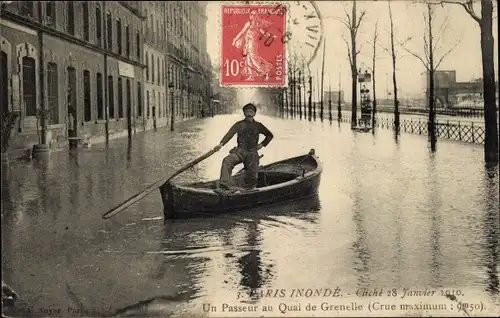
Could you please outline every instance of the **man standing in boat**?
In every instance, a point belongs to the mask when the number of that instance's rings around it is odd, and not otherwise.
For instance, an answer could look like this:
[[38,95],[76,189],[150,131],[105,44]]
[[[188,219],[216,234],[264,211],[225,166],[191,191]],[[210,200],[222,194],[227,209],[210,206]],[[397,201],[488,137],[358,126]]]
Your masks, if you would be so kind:
[[[273,138],[273,135],[262,123],[255,121],[254,117],[257,110],[255,104],[249,103],[243,107],[244,119],[237,122],[232,126],[222,139],[219,145],[214,148],[217,151],[230,141],[235,134],[237,134],[237,146],[230,150],[229,154],[224,159],[221,166],[220,183],[219,188],[226,191],[231,190],[230,181],[233,169],[238,163],[243,163],[245,168],[245,190],[250,190],[257,187],[258,176],[259,158],[258,152],[262,147],[266,147]],[[264,134],[265,138],[260,144],[258,143],[260,134]]]

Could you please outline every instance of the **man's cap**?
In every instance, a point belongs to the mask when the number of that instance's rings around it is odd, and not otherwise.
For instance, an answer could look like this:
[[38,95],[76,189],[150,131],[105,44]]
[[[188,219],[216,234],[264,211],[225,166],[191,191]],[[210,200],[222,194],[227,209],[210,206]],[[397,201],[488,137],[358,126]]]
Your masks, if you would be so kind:
[[243,106],[243,111],[244,111],[249,108],[253,110],[255,113],[257,110],[256,106],[252,103],[249,103]]

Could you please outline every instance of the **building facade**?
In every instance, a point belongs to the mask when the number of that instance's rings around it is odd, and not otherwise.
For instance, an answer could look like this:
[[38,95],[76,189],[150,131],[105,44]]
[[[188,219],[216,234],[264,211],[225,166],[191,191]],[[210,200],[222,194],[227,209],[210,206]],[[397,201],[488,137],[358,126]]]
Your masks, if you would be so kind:
[[205,104],[209,104],[213,94],[210,89],[211,75],[211,65],[206,48],[206,6],[205,2],[177,1],[160,2],[146,1],[15,1],[2,3],[0,43],[1,101],[2,108],[19,114],[13,133],[13,144],[20,142],[27,146],[38,142],[39,109],[48,110],[47,125],[47,143],[54,147],[67,145],[69,139],[81,138],[104,139],[127,134],[131,135],[138,131],[168,124],[172,108],[172,95],[176,120],[200,116],[200,109]]
[[207,104],[203,111],[211,116],[218,114],[226,114],[231,113],[235,111],[241,111],[241,107],[244,106],[237,103],[237,89],[234,87],[226,87],[220,85],[220,69],[214,69],[212,76],[213,80],[212,84],[213,98],[211,103]]
[[18,122],[13,135],[26,143],[37,143],[38,110],[45,109],[49,112],[46,120],[48,133],[46,142],[51,145],[65,144],[70,137],[108,138],[115,135],[130,134],[137,130],[137,115],[142,106],[142,99],[143,47],[142,16],[136,2],[132,1],[109,2],[103,1],[17,1],[2,4],[1,67],[7,69],[6,75],[7,95],[2,102],[8,109],[19,113]]
[[145,110],[143,114],[144,124],[145,129],[149,129],[153,127],[159,127],[167,125],[170,112],[166,99],[168,92],[167,90],[168,84],[166,80],[166,40],[167,36],[165,31],[166,19],[166,3],[154,1],[141,1],[142,7],[146,19],[144,21],[144,52],[146,68],[143,75],[145,88],[144,92]]
[[206,2],[202,1],[166,1],[167,18],[166,32],[167,36],[167,54],[168,70],[167,70],[169,86],[168,105],[174,104],[175,114],[178,118],[185,118],[203,116],[202,108],[210,103],[213,98],[213,94],[211,89],[212,73],[211,61],[207,53]]

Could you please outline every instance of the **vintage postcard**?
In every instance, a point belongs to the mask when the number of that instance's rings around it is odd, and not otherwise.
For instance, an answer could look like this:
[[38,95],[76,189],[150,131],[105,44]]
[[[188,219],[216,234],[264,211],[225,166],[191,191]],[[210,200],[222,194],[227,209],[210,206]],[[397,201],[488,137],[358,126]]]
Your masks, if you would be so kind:
[[240,5],[228,4],[221,7],[221,17],[220,22],[221,36],[220,40],[221,46],[221,64],[220,85],[239,85],[256,87],[261,86],[269,86],[285,87],[287,77],[286,70],[287,56],[285,39],[287,15],[286,6],[282,5]]
[[2,317],[486,317],[500,314],[499,92],[498,81],[498,3],[492,0],[322,1],[1,1],[0,52],[1,162]]

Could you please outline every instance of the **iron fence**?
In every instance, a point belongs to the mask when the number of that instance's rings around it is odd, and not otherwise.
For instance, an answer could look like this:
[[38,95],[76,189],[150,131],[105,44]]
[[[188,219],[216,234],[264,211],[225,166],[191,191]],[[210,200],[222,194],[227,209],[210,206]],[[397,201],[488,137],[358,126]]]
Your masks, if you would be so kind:
[[[445,122],[436,120],[435,131],[436,129],[436,137],[444,139],[454,140],[462,142],[484,144],[485,130],[483,126],[477,123],[471,122],[467,123],[459,121],[457,122],[451,122],[448,120]],[[427,120],[415,119],[400,119],[400,132],[422,135],[428,135],[429,128],[429,124]],[[385,129],[395,130],[395,122],[393,118],[377,116],[374,124],[375,127]],[[342,122],[351,123],[351,118],[350,114],[339,117],[332,114],[332,119]]]
[[[453,108],[437,108],[435,111],[437,115],[453,116],[460,117],[474,117],[478,118],[484,116],[484,110],[477,108],[455,107]],[[414,108],[403,109],[409,113],[422,114],[426,114],[429,112],[428,109]]]
[[[474,122],[466,123],[458,121],[450,123],[450,121],[443,122],[436,119],[435,130],[437,139],[438,138],[454,140],[463,142],[483,144],[484,142],[485,134],[484,127]],[[429,127],[429,121],[417,119],[400,119],[400,131],[402,132],[423,135],[428,135]],[[375,127],[387,129],[395,130],[394,118],[381,117],[377,117],[375,123]]]

